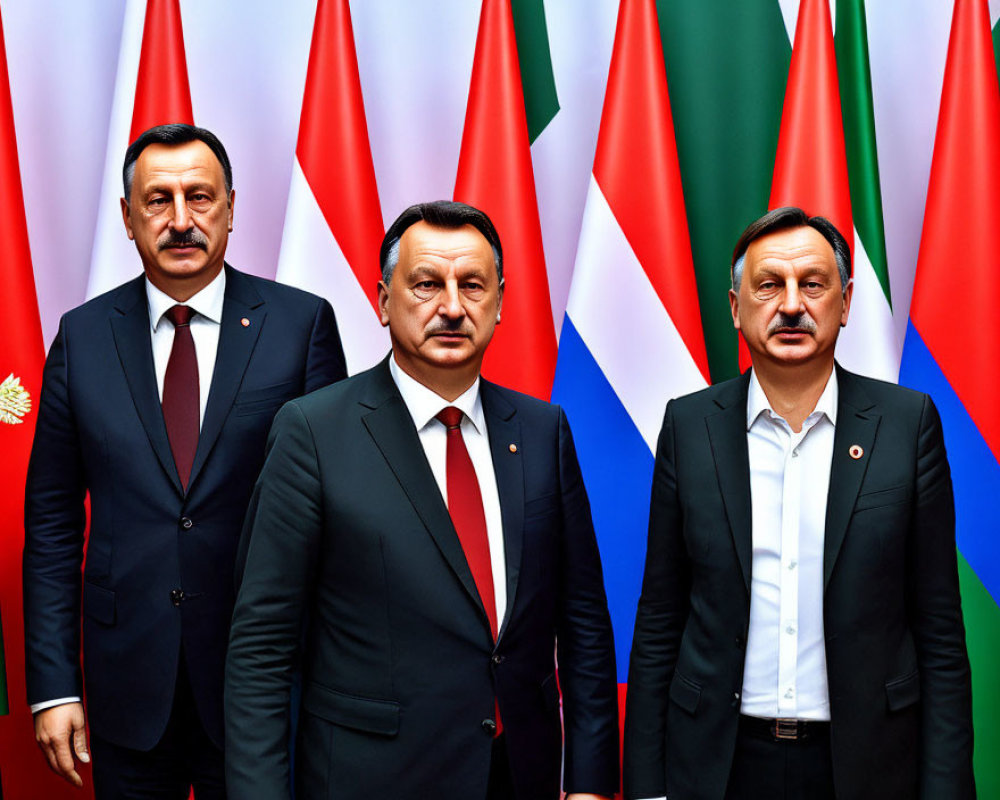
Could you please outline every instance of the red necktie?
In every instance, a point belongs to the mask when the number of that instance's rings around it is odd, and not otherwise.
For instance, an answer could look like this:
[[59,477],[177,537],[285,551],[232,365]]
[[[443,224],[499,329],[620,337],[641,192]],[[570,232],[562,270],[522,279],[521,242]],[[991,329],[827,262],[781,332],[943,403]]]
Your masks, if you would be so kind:
[[489,620],[491,631],[495,641],[498,630],[493,580],[486,521],[479,484],[472,462],[467,450],[460,428],[463,412],[455,407],[446,407],[436,417],[447,427],[446,474],[448,505],[450,514]]
[[162,409],[170,445],[182,486],[186,491],[196,451],[200,429],[200,397],[198,367],[195,347],[189,324],[194,312],[189,306],[175,305],[165,312],[165,316],[173,323],[175,330],[173,343],[165,373],[162,398]]
[[[496,641],[498,630],[495,597],[486,521],[479,483],[460,429],[463,412],[455,407],[446,407],[436,417],[447,427],[446,477],[448,504],[450,514],[487,615],[494,641]],[[498,704],[496,703],[496,725],[495,736],[499,736],[503,729]]]

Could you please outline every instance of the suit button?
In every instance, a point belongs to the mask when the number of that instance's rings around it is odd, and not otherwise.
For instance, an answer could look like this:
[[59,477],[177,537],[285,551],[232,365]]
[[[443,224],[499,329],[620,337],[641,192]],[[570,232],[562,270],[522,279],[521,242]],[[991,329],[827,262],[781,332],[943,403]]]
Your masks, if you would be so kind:
[[742,648],[744,643],[743,638],[738,636],[735,640],[735,643],[737,647]]
[[184,599],[184,592],[179,589],[171,590],[170,595],[171,603],[175,606],[179,606]]
[[496,731],[496,722],[492,719],[484,719],[481,724],[482,729],[491,736],[495,735]]
[[194,524],[190,518],[185,516],[180,519],[180,524],[183,529],[188,530],[192,528]]
[[499,654],[492,655],[492,661],[493,665],[498,666],[505,660],[505,657]]

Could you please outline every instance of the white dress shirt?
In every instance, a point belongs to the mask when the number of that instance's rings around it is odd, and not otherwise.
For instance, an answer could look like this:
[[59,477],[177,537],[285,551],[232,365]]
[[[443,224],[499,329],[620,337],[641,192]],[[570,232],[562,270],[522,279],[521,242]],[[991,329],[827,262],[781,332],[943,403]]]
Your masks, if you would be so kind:
[[750,615],[740,712],[751,716],[830,720],[823,616],[824,556],[825,522],[838,399],[838,384],[833,372],[816,406],[797,433],[771,408],[755,374],[751,374],[747,407],[747,424],[752,510],[752,546]]
[[[191,317],[190,328],[195,347],[198,366],[200,399],[200,422],[203,422],[217,353],[225,291],[225,271],[223,268],[212,282],[182,304],[192,308],[196,313]],[[164,378],[174,338],[174,327],[164,314],[178,302],[155,287],[147,278],[145,283],[149,310],[153,357],[159,395],[162,401]]]
[[435,417],[444,408],[454,406],[463,412],[461,432],[479,483],[485,515],[492,571],[498,630],[502,624],[507,605],[505,553],[500,502],[480,394],[480,381],[478,377],[470,388],[452,402],[447,401],[403,371],[392,356],[389,361],[390,373],[414,422],[428,462],[446,505],[447,501],[447,484],[446,461],[447,439],[446,426]]
[[[224,268],[210,283],[184,303],[196,312],[189,321],[198,364],[200,400],[200,423],[203,422],[216,359],[226,283]],[[149,316],[152,350],[159,397],[162,401],[164,378],[174,338],[174,325],[164,317],[164,313],[179,302],[157,289],[146,277],[145,282]],[[54,706],[80,701],[80,697],[64,697],[31,705],[32,714]]]

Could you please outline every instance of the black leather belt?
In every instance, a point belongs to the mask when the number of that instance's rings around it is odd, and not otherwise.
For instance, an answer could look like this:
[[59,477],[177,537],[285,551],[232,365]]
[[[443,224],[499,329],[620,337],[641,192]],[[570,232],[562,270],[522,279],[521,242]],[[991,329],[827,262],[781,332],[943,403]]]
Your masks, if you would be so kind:
[[763,718],[741,714],[739,718],[739,727],[741,732],[747,735],[771,741],[798,741],[829,737],[829,721],[806,720],[790,718]]

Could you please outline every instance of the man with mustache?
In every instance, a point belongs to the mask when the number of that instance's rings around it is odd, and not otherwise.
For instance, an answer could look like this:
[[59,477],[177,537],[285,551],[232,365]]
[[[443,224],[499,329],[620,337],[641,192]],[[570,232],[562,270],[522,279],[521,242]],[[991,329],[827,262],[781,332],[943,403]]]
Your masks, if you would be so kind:
[[848,244],[830,222],[792,207],[772,211],[749,225],[734,248],[730,297],[734,326],[743,333],[754,364],[744,376],[668,403],[656,454],[645,572],[632,647],[625,727],[625,797],[685,799],[974,798],[970,681],[958,587],[952,490],[939,416],[928,396],[850,373],[833,361],[839,328],[847,324],[853,290]]
[[[96,798],[187,798],[193,786],[198,798],[224,798],[222,693],[224,660],[234,596],[234,562],[242,522],[274,414],[283,402],[342,378],[346,369],[332,307],[316,296],[242,273],[223,263],[235,204],[230,161],[220,141],[209,130],[172,123],[147,130],[130,145],[125,155],[121,207],[127,235],[136,245],[145,274],[65,314],[47,359],[26,490],[26,536],[24,563],[27,693],[35,715],[36,738],[52,769],[77,786],[83,785],[74,760],[90,762],[82,698],[86,692]],[[88,493],[91,509],[85,569],[81,578]]]
[[590,511],[566,418],[559,408],[480,379],[480,366],[500,315],[504,288],[501,242],[487,215],[465,204],[442,201],[411,206],[389,227],[380,251],[379,313],[391,336],[392,353],[376,368],[285,406],[275,421],[265,465],[248,512],[246,568],[235,611],[226,671],[227,785],[233,800],[290,798],[288,699],[293,665],[302,657],[304,676],[295,765],[295,795],[299,800],[397,798],[404,800],[558,800],[561,779],[569,800],[612,796],[618,787],[617,695],[612,634]]

